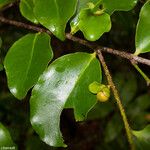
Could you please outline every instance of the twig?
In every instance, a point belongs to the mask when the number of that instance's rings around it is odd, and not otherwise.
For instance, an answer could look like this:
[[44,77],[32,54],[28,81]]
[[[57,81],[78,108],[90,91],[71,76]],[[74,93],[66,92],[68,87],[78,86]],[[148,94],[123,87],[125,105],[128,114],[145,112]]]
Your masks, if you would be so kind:
[[137,64],[133,64],[133,65],[135,68],[141,75],[145,80],[147,82],[147,86],[149,86],[150,84],[150,80],[148,76],[141,70]]
[[[109,53],[114,55],[119,56],[126,59],[130,60],[132,63],[132,61],[144,64],[150,66],[150,60],[148,59],[143,58],[138,56],[136,56],[130,53],[124,52],[119,50],[111,49],[113,48],[103,47],[98,45],[94,43],[90,42],[87,41],[74,36],[69,33],[67,33],[66,36],[67,39],[77,42],[90,48],[95,49],[101,49],[101,51]],[[33,25],[31,25],[24,23],[8,19],[1,16],[0,17],[0,22],[16,26],[17,27],[25,28],[26,29],[33,30],[39,32],[45,32],[49,34],[50,35],[52,35],[52,33],[48,30],[44,28]]]
[[45,29],[37,26],[31,25],[17,21],[12,20],[4,18],[5,17],[0,16],[0,22],[8,24],[13,25],[17,27],[26,28],[24,29],[33,30],[39,32],[48,32],[48,33],[49,34],[51,35],[51,32],[49,32],[48,31],[48,30]]
[[135,149],[134,144],[132,137],[132,135],[129,124],[127,119],[126,114],[121,101],[119,96],[118,91],[116,88],[112,79],[112,77],[107,66],[103,56],[101,52],[101,49],[98,49],[97,52],[97,54],[102,65],[106,76],[107,78],[108,83],[110,86],[114,95],[114,97],[119,108],[124,124],[128,140],[129,144],[130,144],[131,150],[134,150]]

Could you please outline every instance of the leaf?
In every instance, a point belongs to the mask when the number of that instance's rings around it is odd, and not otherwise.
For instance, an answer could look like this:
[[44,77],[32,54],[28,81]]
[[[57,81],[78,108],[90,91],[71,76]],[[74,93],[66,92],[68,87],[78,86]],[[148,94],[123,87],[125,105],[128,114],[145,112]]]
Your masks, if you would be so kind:
[[73,15],[75,12],[76,8],[77,0],[34,0],[35,4],[35,6],[34,11],[37,18],[40,23],[48,29],[58,38],[62,40],[66,39],[65,38],[65,31],[66,25],[68,21]]
[[4,7],[4,6],[9,4],[10,3],[14,2],[16,0],[0,0],[0,9]]
[[88,3],[92,3],[95,4],[100,1],[102,0],[79,0],[78,3],[77,10],[78,14],[82,9],[88,8]]
[[138,131],[132,130],[132,132],[135,137],[135,143],[137,147],[137,150],[148,150],[150,147],[150,125],[148,125],[142,130]]
[[7,54],[4,62],[4,66],[6,70],[7,77],[8,83],[9,88],[12,94],[19,99],[20,99],[24,98],[30,88],[37,82],[38,78],[40,75],[45,69],[49,61],[52,59],[53,55],[52,50],[50,46],[50,36],[45,33],[38,33],[36,34],[28,34],[17,41],[12,46]]
[[139,19],[136,30],[136,50],[135,55],[137,55],[141,53],[150,52],[150,23],[149,19],[150,9],[150,1],[147,1],[142,8],[140,14]]
[[[72,34],[76,33],[79,29],[79,21],[80,21],[79,17],[79,13],[83,10],[87,9],[88,7],[87,3],[91,2],[96,5],[102,6],[102,9],[106,10],[105,11],[105,13],[107,13],[111,15],[114,11],[118,10],[127,11],[131,9],[136,5],[137,1],[138,0],[122,0],[124,1],[118,0],[112,0],[114,1],[107,0],[103,0],[101,3],[101,0],[79,0],[78,3],[77,11],[75,16],[72,20],[70,24],[71,26],[71,32]],[[101,24],[103,27],[105,24],[106,23]],[[106,31],[107,33],[110,29],[107,31]],[[94,25],[93,29],[95,27]],[[86,22],[85,23],[86,25]]]
[[88,89],[89,84],[94,81],[101,82],[101,70],[99,62],[96,58],[95,53],[91,54],[79,52],[79,53],[70,54],[59,58],[52,63],[39,79],[38,82],[33,89],[32,94],[30,101],[30,109],[31,115],[30,117],[31,123],[34,129],[39,135],[42,140],[51,146],[55,146],[59,147],[61,146],[65,147],[66,146],[63,142],[62,135],[59,128],[60,116],[62,111],[64,107],[67,108],[74,108],[75,117],[77,121],[83,120],[86,116],[89,110],[95,105],[96,101],[96,96],[91,93]]
[[82,31],[86,39],[90,41],[94,41],[99,39],[102,35],[103,33],[108,32],[111,28],[111,23],[110,16],[106,13],[104,13],[100,15],[96,15],[92,14],[90,9],[85,9],[80,12],[79,19],[79,25],[78,25],[80,30]]
[[20,3],[20,11],[22,15],[23,16],[30,21],[34,23],[38,23],[38,22],[35,16],[33,11],[34,5],[33,0],[21,0]]
[[74,17],[71,21],[70,26],[71,24],[71,32],[74,33],[78,31],[79,30],[78,26],[79,20],[79,15],[80,11],[86,8],[88,8],[88,5],[86,5],[90,2],[91,4],[91,2],[95,4],[100,1],[102,0],[78,0],[78,3],[76,13]]
[[105,9],[107,9],[105,11],[110,14],[111,14],[115,11],[128,11],[132,9],[137,3],[138,0],[112,0],[114,1],[107,0],[103,0],[103,4]]
[[0,124],[0,148],[2,149],[4,147],[10,147],[14,149],[17,149],[16,145],[13,141],[9,132],[2,124],[1,122]]

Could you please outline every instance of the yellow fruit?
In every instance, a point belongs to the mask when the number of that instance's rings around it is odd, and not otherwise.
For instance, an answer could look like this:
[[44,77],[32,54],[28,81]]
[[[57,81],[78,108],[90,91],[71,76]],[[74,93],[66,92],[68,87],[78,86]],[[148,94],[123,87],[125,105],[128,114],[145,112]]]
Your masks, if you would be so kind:
[[105,86],[104,88],[100,90],[97,94],[97,100],[101,102],[105,102],[109,100],[110,95],[110,91],[109,87]]

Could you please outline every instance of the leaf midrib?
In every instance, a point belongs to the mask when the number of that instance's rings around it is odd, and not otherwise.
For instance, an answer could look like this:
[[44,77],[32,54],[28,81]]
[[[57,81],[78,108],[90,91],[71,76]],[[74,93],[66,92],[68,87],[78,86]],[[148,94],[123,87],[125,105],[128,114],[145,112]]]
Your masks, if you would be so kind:
[[57,15],[58,19],[60,18],[58,5],[57,2],[57,0],[54,0],[55,6],[57,11]]
[[[86,70],[94,59],[96,57],[92,55],[94,54],[91,54],[91,57],[89,61],[85,67],[84,66],[84,70],[83,68],[82,70],[75,82],[75,86],[73,87],[70,93],[66,99],[67,99],[64,105],[64,107],[66,103],[68,99],[69,99],[77,85],[79,84],[77,83],[81,80],[80,79]],[[74,101],[72,104],[74,105]]]
[[[25,84],[26,81],[28,76],[31,65],[34,52],[35,44],[37,38],[39,34],[37,33],[34,38],[33,41],[32,47],[31,51],[28,65],[26,70],[24,82],[23,81],[22,87],[24,87],[25,89],[26,90]],[[26,91],[25,91],[25,92],[26,92]]]

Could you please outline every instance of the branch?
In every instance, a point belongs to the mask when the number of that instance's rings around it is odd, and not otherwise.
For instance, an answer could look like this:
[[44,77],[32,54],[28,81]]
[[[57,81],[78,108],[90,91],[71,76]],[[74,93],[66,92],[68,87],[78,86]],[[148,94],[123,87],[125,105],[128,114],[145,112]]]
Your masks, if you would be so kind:
[[116,50],[111,48],[105,47],[100,46],[94,43],[86,41],[86,40],[81,39],[77,37],[75,37],[69,33],[66,34],[67,39],[69,39],[75,42],[77,42],[88,47],[92,49],[98,49],[104,52],[106,52],[114,55],[119,56],[126,59],[130,60],[131,62],[138,63],[136,62],[140,63],[150,66],[150,60],[148,59],[143,58],[130,53],[124,52],[125,51]]
[[107,78],[108,84],[109,84],[111,88],[115,99],[121,114],[124,124],[128,140],[129,144],[130,144],[131,150],[134,150],[135,149],[133,140],[132,135],[129,124],[127,118],[125,111],[122,104],[121,100],[119,96],[118,91],[116,88],[112,79],[112,77],[107,66],[103,56],[101,52],[101,49],[98,49],[97,52],[97,54],[102,65],[106,76]]
[[141,75],[145,80],[147,82],[147,86],[149,86],[150,84],[150,80],[148,76],[140,69],[138,65],[133,63],[133,65],[135,68]]
[[31,25],[17,21],[12,20],[4,18],[5,17],[0,16],[0,22],[7,24],[9,24],[17,27],[24,28],[29,30],[33,30],[39,32],[46,32],[50,35],[52,35],[52,33],[44,28],[39,27],[37,26]]
[[[111,48],[105,47],[100,46],[94,43],[90,42],[87,41],[74,36],[69,33],[67,33],[66,36],[67,39],[77,42],[88,47],[92,49],[98,49],[104,52],[106,52],[114,55],[119,56],[126,59],[130,60],[131,62],[140,63],[150,66],[150,60],[148,59],[143,58],[138,56],[133,55],[133,54],[121,51],[120,50],[116,50]],[[52,33],[48,30],[44,28],[33,25],[31,25],[24,23],[8,19],[1,16],[0,17],[0,22],[16,26],[17,27],[23,28],[36,31],[39,32],[45,32],[49,34],[50,35],[52,35]]]

